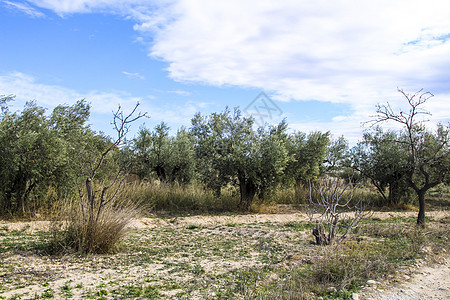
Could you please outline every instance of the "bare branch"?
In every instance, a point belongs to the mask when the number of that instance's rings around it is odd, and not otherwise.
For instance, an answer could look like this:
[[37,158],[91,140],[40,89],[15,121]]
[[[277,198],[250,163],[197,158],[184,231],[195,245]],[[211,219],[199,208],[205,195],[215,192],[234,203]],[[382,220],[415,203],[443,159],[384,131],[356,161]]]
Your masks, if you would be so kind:
[[[358,226],[359,222],[371,212],[365,212],[366,206],[363,205],[361,200],[356,201],[353,205],[353,192],[358,186],[353,184],[350,179],[346,185],[339,178],[326,178],[317,186],[310,186],[310,196],[309,201],[311,205],[309,213],[310,220],[316,220],[316,226],[313,230],[313,234],[316,239],[316,243],[320,245],[328,245],[341,240],[353,229]],[[313,199],[312,194],[313,188],[320,198],[320,202]],[[338,229],[342,229],[344,233],[337,237]],[[353,218],[348,214],[354,212]],[[345,220],[351,220],[350,223]]]

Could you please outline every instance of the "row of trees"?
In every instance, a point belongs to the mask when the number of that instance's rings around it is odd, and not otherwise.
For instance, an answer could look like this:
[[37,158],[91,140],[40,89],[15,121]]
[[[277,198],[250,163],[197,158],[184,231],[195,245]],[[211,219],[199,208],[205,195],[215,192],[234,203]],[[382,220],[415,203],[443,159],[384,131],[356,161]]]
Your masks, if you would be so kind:
[[[429,131],[417,117],[424,112],[420,109],[432,94],[426,93],[407,94],[401,91],[408,103],[406,111],[394,112],[388,104],[377,107],[377,117],[371,121],[377,126],[366,132],[360,142],[350,150],[343,136],[333,141],[328,132],[288,133],[288,124],[284,121],[277,125],[255,128],[254,120],[241,114],[240,109],[228,110],[206,116],[197,113],[192,120],[190,128],[180,128],[175,136],[170,136],[168,126],[163,122],[151,130],[143,127],[129,144],[114,145],[114,140],[92,131],[86,124],[89,117],[89,105],[83,100],[71,106],[57,106],[49,116],[33,102],[27,103],[22,113],[11,113],[8,109],[8,103],[13,97],[1,97],[0,148],[0,203],[2,211],[13,214],[24,213],[30,206],[31,200],[40,197],[52,187],[59,197],[67,197],[76,194],[75,183],[86,177],[84,173],[93,163],[93,159],[107,149],[112,152],[97,176],[106,180],[117,173],[117,169],[127,168],[126,173],[134,173],[142,179],[151,180],[155,178],[168,184],[176,183],[184,185],[194,182],[200,183],[219,194],[224,187],[235,186],[240,192],[240,209],[248,210],[255,196],[267,199],[275,189],[293,186],[299,190],[311,181],[315,181],[326,175],[335,177],[353,173],[353,179],[367,180],[376,187],[387,203],[397,203],[406,198],[412,191],[416,193],[420,208],[418,223],[424,223],[424,198],[426,191],[442,182],[448,182],[450,166],[448,126],[439,125],[436,132]],[[402,125],[404,129],[397,131],[384,130],[379,125],[387,121],[393,121]]]
[[107,143],[107,139],[91,130],[86,124],[89,117],[89,105],[84,101],[80,101],[72,106],[61,105],[56,107],[50,115],[46,114],[45,109],[37,106],[35,102],[28,102],[21,113],[12,112],[8,111],[8,102],[14,100],[12,96],[2,97],[0,101],[2,111],[0,125],[0,207],[3,214],[24,214],[26,210],[34,209],[37,204],[36,199],[53,190],[55,199],[69,197],[74,193],[73,184],[78,176],[81,159],[80,152],[91,152]]
[[207,116],[196,114],[189,130],[181,128],[175,137],[169,137],[167,124],[162,123],[154,128],[154,132],[142,127],[128,151],[133,157],[137,174],[143,179],[153,175],[163,182],[184,184],[193,180],[200,181],[219,195],[223,187],[232,185],[240,190],[240,209],[248,210],[255,196],[266,198],[276,187],[295,184],[300,186],[311,180],[317,180],[326,170],[326,160],[329,153],[330,139],[329,133],[314,132],[307,135],[303,133],[288,134],[288,124],[284,121],[275,126],[261,127],[254,131],[254,119],[243,116],[238,108],[233,111],[227,110]]

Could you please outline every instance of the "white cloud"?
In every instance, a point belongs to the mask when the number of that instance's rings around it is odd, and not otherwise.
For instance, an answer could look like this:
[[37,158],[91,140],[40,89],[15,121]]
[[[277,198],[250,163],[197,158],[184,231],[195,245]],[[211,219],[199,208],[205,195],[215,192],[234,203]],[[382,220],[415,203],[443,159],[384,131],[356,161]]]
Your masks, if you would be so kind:
[[142,75],[136,72],[137,73],[132,73],[124,71],[121,73],[127,76],[127,77],[136,78],[143,80],[145,80],[145,77]]
[[168,91],[168,93],[176,94],[182,96],[190,96],[191,94],[190,92],[182,90],[174,90],[172,91]]
[[148,32],[153,36],[150,55],[167,62],[169,74],[174,80],[199,82],[214,85],[231,85],[261,88],[278,94],[278,100],[314,100],[350,103],[369,102],[397,86],[414,89],[422,87],[438,92],[442,89],[449,89],[448,84],[439,84],[439,78],[450,78],[450,30],[450,1],[394,0],[361,1],[357,0],[325,1],[290,0],[280,1],[244,1],[238,0],[220,1],[188,0],[169,1],[117,0],[29,0],[33,4],[63,14],[103,11],[121,14],[135,19],[137,23],[134,28],[148,38]]
[[45,16],[43,13],[37,10],[26,3],[22,3],[9,1],[3,1],[7,8],[14,10],[20,11],[31,17],[36,18],[40,18]]
[[[26,101],[36,100],[37,104],[46,108],[52,109],[58,105],[65,103],[70,105],[81,99],[84,99],[91,104],[91,121],[95,126],[94,130],[103,130],[108,131],[112,114],[120,105],[126,114],[132,110],[138,101],[140,105],[139,111],[147,112],[152,123],[159,123],[163,121],[169,123],[175,130],[183,125],[188,126],[192,117],[202,108],[206,107],[209,103],[189,101],[175,105],[162,104],[161,101],[156,100],[154,96],[149,95],[143,98],[134,96],[122,91],[111,92],[91,91],[84,93],[80,93],[74,90],[59,86],[39,83],[34,77],[20,72],[17,72],[0,76],[0,95],[16,95],[15,101],[9,103],[10,111],[21,111]],[[139,126],[134,126],[135,130]]]
[[30,0],[35,5],[53,10],[61,15],[97,11],[104,11],[123,15],[136,20],[135,30],[143,34],[138,41],[151,41],[149,55],[168,63],[169,76],[177,81],[199,83],[220,86],[256,87],[271,92],[273,98],[281,101],[298,100],[314,100],[349,104],[355,114],[349,116],[342,116],[333,122],[320,124],[329,128],[340,128],[348,134],[359,131],[359,121],[374,113],[374,107],[377,102],[389,101],[394,104],[403,101],[396,91],[397,86],[411,92],[423,88],[435,93],[436,97],[430,100],[434,121],[448,120],[448,97],[450,93],[450,1],[398,0],[380,0],[366,1],[354,0],[320,1],[296,0],[272,1],[268,0],[248,1],[237,0],[221,1],[190,0],[162,1],[125,0]]
[[120,10],[124,10],[128,8],[130,4],[134,4],[145,3],[144,0],[140,1],[132,0],[29,0],[28,2],[32,3],[37,6],[43,8],[51,10],[58,14],[62,16],[75,13],[85,13],[97,11],[101,10],[105,11]]
[[[231,1],[211,2],[182,0],[173,5],[171,10],[164,10],[172,15],[160,20],[172,20],[158,27],[154,25],[155,20],[142,18],[143,23],[135,29],[145,31],[150,30],[156,35],[150,55],[169,62],[168,72],[174,80],[201,82],[214,85],[231,85],[256,87],[274,91],[286,99],[312,99],[339,102],[350,102],[361,101],[361,97],[370,98],[369,92],[386,90],[396,86],[432,84],[438,72],[443,71],[450,76],[450,70],[440,66],[450,64],[450,42],[435,39],[450,32],[450,19],[446,13],[450,8],[449,2],[400,1],[341,1],[327,2],[293,1]],[[417,41],[416,45],[407,43]]]
[[64,103],[73,103],[78,100],[85,99],[91,104],[92,112],[102,114],[109,114],[120,105],[123,107],[132,107],[141,99],[122,92],[107,92],[91,91],[87,93],[80,93],[74,90],[59,86],[39,83],[34,77],[18,72],[0,76],[0,94],[10,95],[11,94],[16,95],[16,101],[11,104],[13,109],[21,109],[23,105],[26,101],[36,100],[38,104],[48,108],[53,108],[58,105]]

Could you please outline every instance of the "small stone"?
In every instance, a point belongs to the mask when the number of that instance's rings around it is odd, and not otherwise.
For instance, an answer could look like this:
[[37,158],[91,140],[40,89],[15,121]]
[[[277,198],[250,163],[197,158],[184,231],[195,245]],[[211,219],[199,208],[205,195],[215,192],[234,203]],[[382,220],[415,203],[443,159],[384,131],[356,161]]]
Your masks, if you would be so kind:
[[420,250],[421,253],[425,253],[426,254],[432,252],[432,248],[429,246],[427,247],[425,247]]
[[368,280],[366,283],[366,285],[370,286],[374,286],[378,284],[377,283],[375,280]]
[[359,294],[355,293],[352,293],[351,299],[354,300],[359,300]]
[[338,290],[334,287],[329,287],[328,286],[327,291],[331,292],[335,292]]
[[410,278],[411,277],[407,275],[403,275],[404,280],[409,280]]

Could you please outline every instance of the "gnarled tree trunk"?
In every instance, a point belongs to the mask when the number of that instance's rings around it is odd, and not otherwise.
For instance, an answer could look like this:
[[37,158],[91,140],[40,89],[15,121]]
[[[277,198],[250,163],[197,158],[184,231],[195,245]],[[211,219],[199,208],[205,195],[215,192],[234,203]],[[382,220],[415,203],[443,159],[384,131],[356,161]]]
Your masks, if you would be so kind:
[[243,178],[239,178],[240,193],[241,199],[240,197],[239,209],[243,211],[249,211],[253,200],[256,193],[256,185],[251,180]]
[[417,221],[417,225],[419,225],[423,226],[425,223],[425,196],[426,190],[422,190],[424,189],[417,191],[418,198],[419,202],[419,211]]

